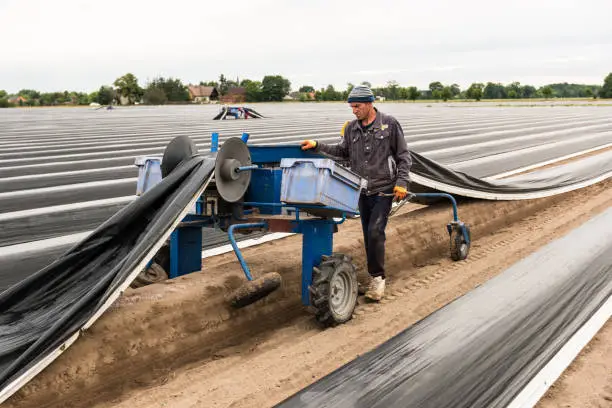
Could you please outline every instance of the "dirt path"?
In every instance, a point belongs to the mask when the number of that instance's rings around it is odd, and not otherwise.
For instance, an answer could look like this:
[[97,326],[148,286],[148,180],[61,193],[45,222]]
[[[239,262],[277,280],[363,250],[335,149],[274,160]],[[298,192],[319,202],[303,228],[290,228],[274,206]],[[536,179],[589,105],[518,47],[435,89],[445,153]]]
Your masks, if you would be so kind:
[[[417,210],[394,217],[388,228],[389,294],[381,304],[359,304],[352,321],[336,328],[321,331],[301,306],[299,300],[299,281],[300,237],[292,237],[245,250],[245,256],[255,274],[277,270],[284,278],[282,288],[260,303],[238,311],[226,307],[225,296],[243,280],[233,253],[206,260],[204,272],[133,291],[125,296],[82,338],[43,373],[20,391],[6,406],[13,407],[35,406],[42,407],[264,407],[271,406],[359,355],[371,349],[442,306],[499,273],[517,261],[612,205],[612,179],[580,191],[546,199],[518,202],[470,202],[460,204],[460,216],[472,225],[474,240],[469,260],[455,264],[448,259],[448,239],[444,227],[449,217],[448,207]],[[337,235],[335,249],[352,255],[357,265],[363,268],[361,233],[357,222],[346,224]]]

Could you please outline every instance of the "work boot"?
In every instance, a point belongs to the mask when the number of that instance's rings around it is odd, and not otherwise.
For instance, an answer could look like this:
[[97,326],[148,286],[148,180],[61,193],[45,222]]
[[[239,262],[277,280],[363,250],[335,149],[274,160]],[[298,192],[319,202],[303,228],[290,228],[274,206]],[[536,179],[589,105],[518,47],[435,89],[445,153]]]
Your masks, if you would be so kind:
[[379,276],[371,279],[368,290],[365,295],[365,297],[371,300],[375,301],[379,301],[383,298],[385,289],[385,279]]

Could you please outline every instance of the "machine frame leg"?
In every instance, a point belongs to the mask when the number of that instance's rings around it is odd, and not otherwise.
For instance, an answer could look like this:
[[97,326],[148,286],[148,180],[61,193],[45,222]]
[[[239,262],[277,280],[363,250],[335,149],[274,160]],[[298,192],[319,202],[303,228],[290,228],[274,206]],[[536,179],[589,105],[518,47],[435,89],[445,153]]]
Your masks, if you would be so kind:
[[315,221],[313,222],[305,222],[300,225],[300,231],[303,235],[302,250],[302,303],[306,306],[310,306],[310,293],[309,288],[312,283],[313,267],[320,266],[322,255],[331,255],[333,250],[333,244],[334,224],[325,221],[319,222]]
[[172,279],[190,273],[202,270],[202,226],[185,226],[175,230],[171,235],[170,240],[170,265],[169,278]]

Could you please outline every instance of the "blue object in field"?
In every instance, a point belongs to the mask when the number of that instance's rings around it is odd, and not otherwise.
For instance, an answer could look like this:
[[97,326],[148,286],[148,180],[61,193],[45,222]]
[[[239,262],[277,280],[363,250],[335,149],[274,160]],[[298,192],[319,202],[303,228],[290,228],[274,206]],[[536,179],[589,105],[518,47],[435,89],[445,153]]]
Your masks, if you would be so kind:
[[135,164],[139,169],[137,184],[136,193],[137,197],[143,194],[161,181],[162,177],[161,172],[161,158],[144,156],[135,158]]
[[288,158],[281,160],[282,176],[281,196],[280,201],[292,204],[313,204],[332,207],[350,213],[358,213],[358,203],[363,179],[355,173],[338,165],[332,159],[319,159],[315,158],[303,159]]
[[243,134],[242,132],[241,140],[245,143],[247,143],[250,135],[249,134],[249,133],[244,132]]
[[218,151],[219,141],[219,134],[215,132],[216,133],[212,133],[211,142],[211,150],[209,151],[213,152],[213,153]]

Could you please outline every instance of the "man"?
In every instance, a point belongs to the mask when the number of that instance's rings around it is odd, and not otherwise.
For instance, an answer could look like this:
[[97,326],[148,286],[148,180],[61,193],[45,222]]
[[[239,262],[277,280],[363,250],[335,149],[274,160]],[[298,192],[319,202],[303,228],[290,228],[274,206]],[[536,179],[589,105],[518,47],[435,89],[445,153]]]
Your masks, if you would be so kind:
[[381,300],[384,295],[385,285],[385,230],[392,204],[393,198],[402,199],[406,197],[408,190],[411,159],[404,137],[402,128],[396,119],[379,111],[373,106],[374,96],[371,90],[365,86],[355,86],[349,95],[348,101],[357,119],[346,123],[342,130],[343,137],[339,144],[330,145],[307,139],[301,143],[303,151],[310,149],[343,159],[348,159],[351,169],[367,180],[367,188],[360,194],[359,205],[367,260],[368,272],[371,278],[366,297],[375,301]]

